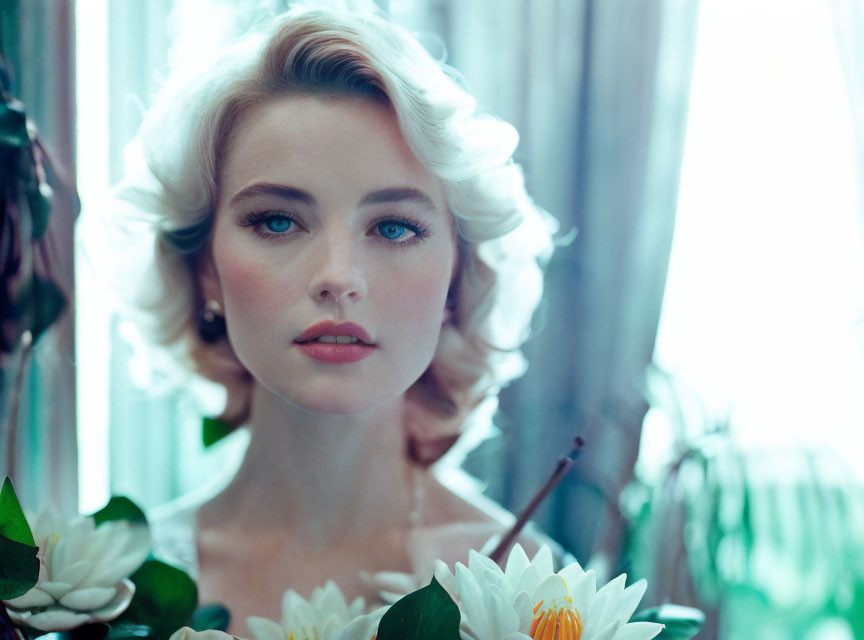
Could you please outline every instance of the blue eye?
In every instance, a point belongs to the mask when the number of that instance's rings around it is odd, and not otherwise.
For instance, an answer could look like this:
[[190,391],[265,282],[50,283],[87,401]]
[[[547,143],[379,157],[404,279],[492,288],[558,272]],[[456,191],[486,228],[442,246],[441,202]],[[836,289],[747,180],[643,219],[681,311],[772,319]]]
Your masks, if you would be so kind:
[[289,218],[280,216],[278,217],[274,216],[265,220],[265,226],[268,231],[275,233],[282,233],[288,230],[293,222]]
[[399,238],[404,235],[406,229],[405,225],[392,221],[378,223],[377,227],[380,234],[387,239],[394,240]]

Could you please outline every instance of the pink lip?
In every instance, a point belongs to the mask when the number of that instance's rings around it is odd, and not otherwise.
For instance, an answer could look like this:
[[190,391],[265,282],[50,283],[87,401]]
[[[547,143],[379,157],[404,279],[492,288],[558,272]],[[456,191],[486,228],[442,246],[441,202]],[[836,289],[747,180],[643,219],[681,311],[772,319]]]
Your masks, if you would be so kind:
[[323,362],[332,363],[352,363],[363,359],[370,355],[374,351],[376,346],[358,343],[348,344],[340,344],[313,342],[307,342],[305,343],[297,343],[297,347],[306,355],[312,358]]
[[[330,321],[322,321],[306,329],[299,337],[295,339],[295,343],[306,343],[319,337],[325,335],[331,335],[335,336],[342,335],[355,337],[366,344],[358,346],[374,346],[371,338],[367,332],[359,325],[352,323],[347,323],[337,324]],[[343,346],[353,346],[351,345],[340,345]]]
[[[301,352],[314,359],[329,363],[352,363],[368,357],[376,347],[368,333],[359,325],[352,323],[337,324],[330,321],[322,321],[306,329],[295,341]],[[323,335],[340,336],[353,336],[362,342],[350,344],[326,343],[312,341]]]

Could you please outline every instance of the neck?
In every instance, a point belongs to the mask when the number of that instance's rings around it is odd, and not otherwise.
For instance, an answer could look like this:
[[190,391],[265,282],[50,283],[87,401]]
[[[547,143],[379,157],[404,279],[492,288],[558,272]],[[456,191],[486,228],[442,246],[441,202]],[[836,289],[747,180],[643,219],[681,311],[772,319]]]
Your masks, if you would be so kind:
[[240,469],[231,483],[212,505],[219,517],[229,517],[241,527],[270,527],[279,531],[287,531],[317,547],[332,546],[349,537],[354,539],[409,526],[415,509],[414,482],[416,473],[407,460],[402,426],[402,399],[360,415],[313,415],[294,407],[258,384],[252,400],[251,440]]

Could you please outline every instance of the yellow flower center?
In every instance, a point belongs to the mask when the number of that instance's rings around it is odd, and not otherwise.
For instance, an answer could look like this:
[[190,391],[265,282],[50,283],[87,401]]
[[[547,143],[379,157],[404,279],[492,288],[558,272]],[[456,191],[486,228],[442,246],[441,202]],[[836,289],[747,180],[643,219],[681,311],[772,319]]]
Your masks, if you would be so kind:
[[544,601],[542,600],[536,604],[533,611],[534,617],[530,632],[531,640],[580,640],[584,627],[579,612],[573,607],[570,598],[566,598],[566,605],[558,607],[553,599],[550,606],[543,608]]

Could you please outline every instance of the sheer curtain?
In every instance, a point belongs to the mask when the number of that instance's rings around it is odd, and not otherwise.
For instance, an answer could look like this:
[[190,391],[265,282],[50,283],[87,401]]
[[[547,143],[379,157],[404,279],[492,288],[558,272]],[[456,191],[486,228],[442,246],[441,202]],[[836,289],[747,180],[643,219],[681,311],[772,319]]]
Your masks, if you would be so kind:
[[515,123],[523,137],[516,159],[525,165],[529,192],[560,220],[564,233],[579,227],[575,241],[559,248],[549,267],[546,298],[538,318],[536,336],[527,346],[528,374],[502,393],[498,424],[504,435],[480,449],[468,461],[468,468],[489,482],[489,493],[513,510],[524,506],[578,433],[589,443],[575,468],[536,517],[541,526],[584,561],[595,552],[616,563],[623,523],[617,511],[618,494],[632,476],[646,404],[641,383],[653,350],[672,235],[685,128],[698,2],[557,1],[553,2],[451,3],[447,15],[450,56],[484,104]]

